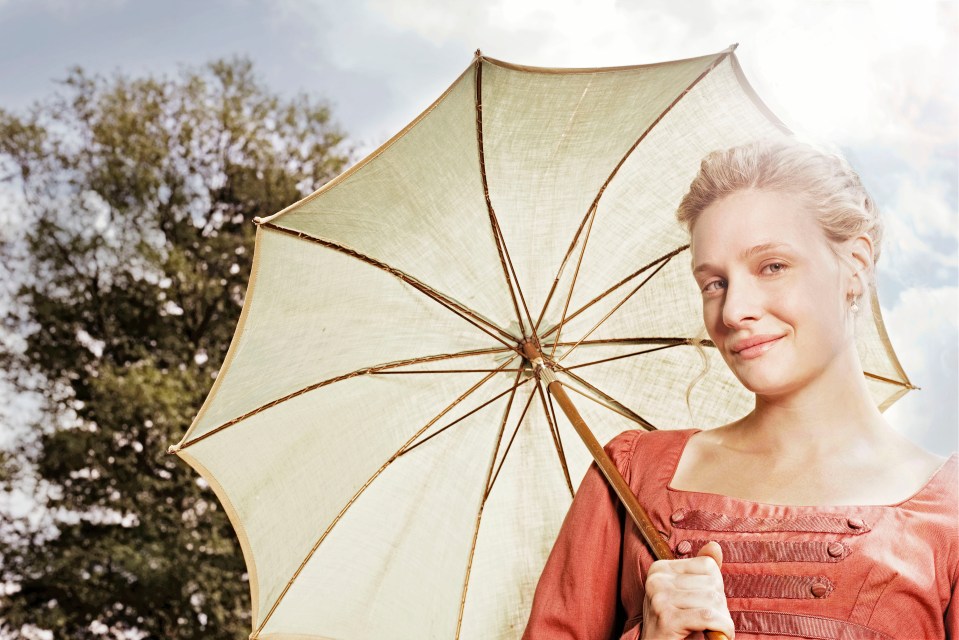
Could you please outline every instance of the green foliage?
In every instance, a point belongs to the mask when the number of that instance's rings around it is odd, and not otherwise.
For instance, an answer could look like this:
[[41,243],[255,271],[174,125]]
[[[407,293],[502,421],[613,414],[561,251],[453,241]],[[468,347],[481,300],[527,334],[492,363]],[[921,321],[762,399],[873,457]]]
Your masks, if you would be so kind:
[[16,586],[0,597],[0,629],[16,638],[24,624],[55,631],[55,638],[121,637],[132,629],[149,638],[239,638],[250,634],[249,588],[235,534],[213,494],[189,467],[165,451],[181,437],[210,387],[232,337],[251,264],[255,216],[268,216],[311,192],[342,169],[349,155],[326,107],[302,96],[287,101],[270,93],[257,80],[248,61],[234,58],[183,72],[176,78],[96,77],[74,68],[58,93],[22,116],[0,111],[0,175],[23,192],[22,232],[5,238],[0,256],[17,288],[3,322],[7,334],[20,336],[19,346],[0,350],[0,359],[13,385],[43,397],[42,415],[12,455],[0,456],[0,481],[6,489],[29,487],[45,518],[35,522],[4,515],[0,582]]

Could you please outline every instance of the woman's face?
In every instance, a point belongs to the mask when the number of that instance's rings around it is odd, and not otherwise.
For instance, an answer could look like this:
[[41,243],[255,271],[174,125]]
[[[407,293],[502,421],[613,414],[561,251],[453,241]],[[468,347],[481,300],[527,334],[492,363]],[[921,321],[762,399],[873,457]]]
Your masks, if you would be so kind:
[[837,356],[854,343],[847,299],[849,267],[841,266],[817,220],[796,195],[772,191],[748,190],[735,192],[705,208],[693,225],[691,247],[694,276],[702,292],[704,322],[710,337],[734,374],[748,390],[761,395],[778,396],[802,388],[834,363]]

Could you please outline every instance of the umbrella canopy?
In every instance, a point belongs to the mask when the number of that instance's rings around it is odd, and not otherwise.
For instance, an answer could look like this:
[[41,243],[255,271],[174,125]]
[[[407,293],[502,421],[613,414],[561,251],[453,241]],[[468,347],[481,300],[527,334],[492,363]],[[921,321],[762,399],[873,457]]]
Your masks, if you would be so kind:
[[[539,574],[579,481],[592,459],[523,354],[525,343],[535,344],[601,442],[630,428],[703,428],[733,420],[752,409],[752,399],[707,342],[708,373],[686,402],[687,385],[704,367],[693,340],[703,336],[701,297],[689,270],[688,234],[675,222],[675,209],[705,154],[713,149],[789,134],[749,88],[731,48],[715,55],[649,65],[593,69],[526,68],[480,55],[426,111],[378,150],[312,195],[258,224],[252,274],[236,334],[210,395],[180,443],[170,448],[209,481],[233,522],[249,569],[255,638],[515,638],[522,632]],[[860,354],[873,398],[884,409],[911,387],[888,342],[874,296],[857,329]]]

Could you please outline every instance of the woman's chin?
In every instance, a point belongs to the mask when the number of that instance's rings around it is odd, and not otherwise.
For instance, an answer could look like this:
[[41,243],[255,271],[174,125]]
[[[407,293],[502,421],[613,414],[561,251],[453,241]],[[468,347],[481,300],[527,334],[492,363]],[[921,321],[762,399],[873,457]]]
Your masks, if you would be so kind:
[[774,378],[766,376],[748,375],[742,375],[736,371],[737,378],[746,389],[758,396],[771,397],[783,396],[796,390],[799,386],[798,381],[794,379],[784,380],[778,377]]

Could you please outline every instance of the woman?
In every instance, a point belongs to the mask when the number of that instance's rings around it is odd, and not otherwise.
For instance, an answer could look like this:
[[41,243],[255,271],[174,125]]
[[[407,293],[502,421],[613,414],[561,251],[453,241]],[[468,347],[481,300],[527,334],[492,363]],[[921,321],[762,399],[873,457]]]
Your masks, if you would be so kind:
[[855,341],[856,318],[868,305],[881,238],[879,215],[856,175],[844,161],[793,141],[755,143],[707,155],[679,209],[678,218],[690,232],[693,275],[701,292],[707,334],[733,373],[755,396],[755,408],[741,419],[714,429],[622,433],[605,448],[679,559],[655,562],[595,466],[586,473],[541,576],[524,638],[636,638],[679,639],[708,628],[738,637],[881,638],[959,638],[959,521],[956,454],[946,460],[920,449],[888,426],[869,394]]

